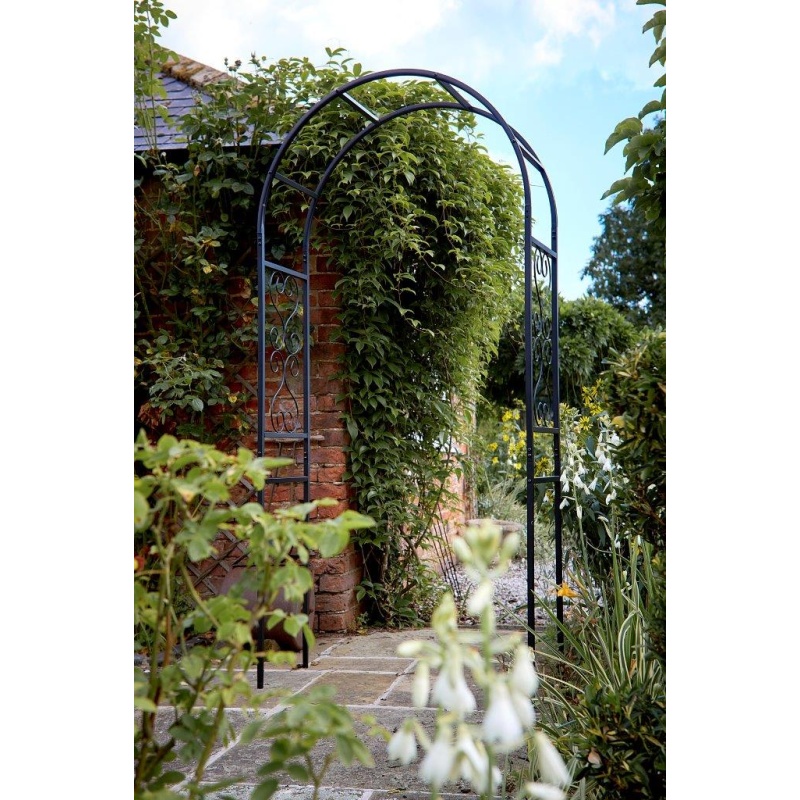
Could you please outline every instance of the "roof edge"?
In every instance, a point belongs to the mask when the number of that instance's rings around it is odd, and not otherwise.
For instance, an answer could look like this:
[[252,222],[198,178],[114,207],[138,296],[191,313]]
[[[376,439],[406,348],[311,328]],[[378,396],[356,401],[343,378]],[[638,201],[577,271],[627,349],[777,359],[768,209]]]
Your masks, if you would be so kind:
[[230,74],[201,63],[177,53],[178,58],[177,62],[172,58],[168,58],[161,67],[164,74],[182,81],[195,88],[200,89],[209,84],[225,81],[235,80]]

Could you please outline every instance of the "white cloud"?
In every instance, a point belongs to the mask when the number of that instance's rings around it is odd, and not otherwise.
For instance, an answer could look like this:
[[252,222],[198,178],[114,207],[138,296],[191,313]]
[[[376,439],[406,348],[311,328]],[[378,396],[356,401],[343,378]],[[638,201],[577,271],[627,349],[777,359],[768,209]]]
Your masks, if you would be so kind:
[[588,36],[597,44],[613,26],[615,18],[615,6],[613,2],[600,2],[600,0],[532,0],[532,14],[535,21],[545,29],[545,35],[560,39],[570,36]]
[[307,0],[286,5],[275,11],[276,16],[302,30],[304,38],[321,49],[333,40],[341,41],[348,49],[368,56],[396,51],[422,37],[441,25],[448,15],[457,11],[459,0],[403,0],[401,8],[394,4],[381,3],[374,0]]
[[539,35],[531,50],[529,62],[534,67],[554,66],[560,63],[564,56],[566,40],[587,38],[596,49],[615,28],[616,8],[613,2],[601,2],[601,0],[530,0],[530,13],[534,28],[534,35]]

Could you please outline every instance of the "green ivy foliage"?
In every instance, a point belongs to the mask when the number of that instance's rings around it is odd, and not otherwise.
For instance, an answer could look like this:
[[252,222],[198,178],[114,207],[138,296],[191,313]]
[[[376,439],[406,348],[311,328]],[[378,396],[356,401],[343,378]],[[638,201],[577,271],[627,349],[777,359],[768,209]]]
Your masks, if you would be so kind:
[[[430,543],[431,525],[448,496],[444,481],[460,466],[451,442],[465,440],[468,418],[504,321],[511,315],[511,285],[518,280],[522,223],[520,178],[488,158],[471,114],[436,111],[399,117],[381,127],[351,152],[332,175],[317,213],[314,246],[333,260],[342,275],[337,287],[341,304],[340,339],[346,347],[340,370],[350,444],[349,478],[355,486],[359,509],[377,520],[375,530],[354,537],[366,556],[368,575],[361,590],[371,595],[374,620],[393,625],[421,623],[436,601],[436,580],[419,555]],[[214,442],[233,437],[251,423],[230,383],[237,368],[255,359],[255,214],[259,193],[274,150],[266,143],[286,133],[310,103],[363,72],[342,50],[328,50],[329,61],[319,68],[303,57],[271,63],[254,56],[245,69],[239,62],[229,67],[232,79],[205,87],[212,101],[198,106],[185,121],[188,157],[176,165],[153,153],[146,162],[156,183],[141,181],[137,196],[137,375],[141,403],[138,421]],[[344,102],[332,104],[308,123],[281,165],[281,173],[312,186],[343,143],[363,126],[364,117]],[[268,246],[274,257],[295,251],[303,238],[297,192],[279,186],[271,197]],[[378,113],[412,102],[444,97],[426,81],[380,82],[360,86],[353,95]]]

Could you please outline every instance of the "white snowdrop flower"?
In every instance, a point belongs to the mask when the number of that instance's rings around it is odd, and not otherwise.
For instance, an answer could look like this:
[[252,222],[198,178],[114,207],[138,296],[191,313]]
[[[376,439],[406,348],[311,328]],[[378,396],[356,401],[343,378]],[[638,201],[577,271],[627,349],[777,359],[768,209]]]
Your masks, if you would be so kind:
[[596,476],[591,482],[588,487],[589,491],[594,491],[596,487],[598,478]]
[[582,508],[580,505],[576,505],[575,511],[578,518],[580,521],[582,518]]
[[420,778],[436,790],[449,780],[451,771],[453,767],[455,758],[455,752],[451,744],[449,730],[443,730],[438,734],[436,739],[420,765],[419,772]]
[[527,645],[520,645],[515,652],[514,662],[510,676],[510,683],[512,688],[527,697],[534,695],[538,689],[539,683],[538,676],[534,667],[530,649]]
[[500,554],[500,559],[506,561],[511,559],[518,551],[521,543],[521,539],[518,533],[512,531],[504,538]]
[[[455,749],[460,767],[460,774],[462,778],[473,783],[476,779],[481,784],[485,784],[488,773],[488,755],[483,747],[479,749],[472,737],[468,728],[464,725],[460,725],[457,733]],[[476,787],[476,791],[480,792],[481,788]]]
[[471,593],[467,603],[467,609],[470,614],[474,616],[478,616],[492,603],[493,586],[490,580],[483,580],[479,585],[475,591]]
[[569,498],[565,497],[564,497],[560,505],[560,509],[563,509],[567,507]]
[[487,743],[494,743],[499,751],[511,751],[523,743],[523,728],[507,687],[502,681],[492,686],[490,690],[490,703],[483,720],[482,727],[484,738]]
[[536,749],[537,763],[540,775],[544,782],[566,788],[572,782],[569,773],[561,756],[546,734],[538,730],[534,734],[534,741]]
[[446,710],[455,712],[463,716],[474,711],[476,707],[476,702],[473,694],[466,683],[460,664],[453,663],[440,671],[434,684],[431,696],[432,701]]
[[416,668],[412,685],[412,702],[415,708],[424,708],[427,704],[430,691],[430,668],[427,662],[422,661],[418,664]]
[[398,656],[408,658],[413,658],[419,655],[423,647],[423,643],[418,640],[408,640],[400,643],[397,648],[397,652]]
[[390,760],[399,760],[401,764],[405,766],[417,759],[417,747],[416,738],[410,725],[403,724],[394,734],[391,738],[387,747],[388,756]]
[[518,718],[523,728],[530,728],[535,724],[536,718],[535,712],[530,697],[524,695],[518,692],[511,690],[510,695],[511,701]]
[[533,800],[564,800],[566,796],[564,792],[559,788],[551,785],[539,782],[527,782],[524,787],[524,793]]
[[452,548],[457,558],[462,564],[467,565],[471,563],[473,559],[472,551],[466,541],[461,537],[456,537],[452,542]]

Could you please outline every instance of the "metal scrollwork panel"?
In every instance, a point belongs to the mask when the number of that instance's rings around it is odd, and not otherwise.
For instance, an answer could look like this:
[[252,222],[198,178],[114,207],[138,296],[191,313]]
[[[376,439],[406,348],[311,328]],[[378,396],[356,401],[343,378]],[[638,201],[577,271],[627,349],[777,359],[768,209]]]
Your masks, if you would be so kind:
[[533,271],[532,324],[533,398],[533,412],[535,424],[542,427],[553,427],[555,418],[553,403],[552,356],[552,338],[553,334],[551,305],[552,289],[552,259],[548,254],[534,246],[532,250]]
[[266,345],[265,364],[265,431],[289,434],[303,432],[304,391],[303,385],[304,331],[304,282],[298,277],[267,269],[265,297],[266,301],[265,336]]

